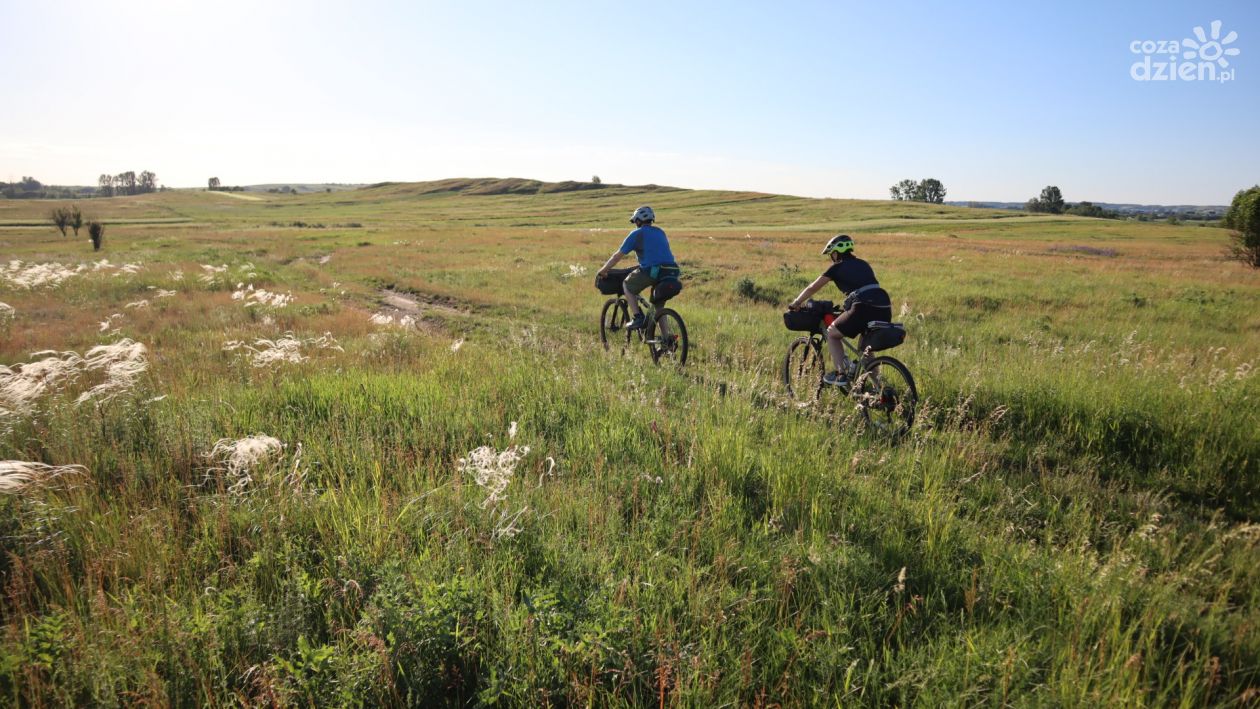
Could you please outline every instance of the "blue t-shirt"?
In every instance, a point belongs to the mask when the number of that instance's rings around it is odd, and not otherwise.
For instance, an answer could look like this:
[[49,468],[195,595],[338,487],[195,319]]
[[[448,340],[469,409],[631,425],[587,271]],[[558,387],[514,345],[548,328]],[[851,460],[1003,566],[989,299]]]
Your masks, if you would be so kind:
[[631,232],[624,241],[620,249],[621,254],[629,254],[632,250],[636,253],[640,267],[645,268],[668,264],[672,265],[676,263],[669,246],[668,240],[664,231],[653,225],[647,225]]

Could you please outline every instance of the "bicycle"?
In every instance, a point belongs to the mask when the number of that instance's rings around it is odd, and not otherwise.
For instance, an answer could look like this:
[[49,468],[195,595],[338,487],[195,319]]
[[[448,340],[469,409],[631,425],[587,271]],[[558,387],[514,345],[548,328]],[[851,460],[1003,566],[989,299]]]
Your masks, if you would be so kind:
[[[629,331],[626,326],[631,320],[626,297],[623,293],[604,301],[600,319],[600,334],[605,350],[611,350],[614,345],[620,344],[622,354],[628,351],[635,338],[646,344],[654,362],[659,365],[663,361],[680,367],[686,363],[689,347],[687,332],[683,319],[675,310],[663,307],[665,300],[649,302],[641,296],[636,296],[640,310],[645,316],[644,328]],[[620,290],[620,284],[632,269],[611,270],[606,282],[597,284],[602,293],[609,294],[613,284]]]
[[[896,436],[906,433],[913,425],[918,403],[917,389],[909,369],[899,360],[887,355],[872,356],[873,352],[896,347],[904,336],[904,329],[897,324],[873,322],[860,337],[856,346],[847,337],[842,340],[847,358],[836,367],[845,377],[847,384],[839,388],[856,401],[856,406],[866,422],[885,433]],[[819,399],[825,387],[824,327],[820,316],[818,323],[811,328],[808,335],[799,337],[790,344],[782,368],[783,380],[789,394],[800,407],[808,406]],[[887,332],[897,330],[900,334]]]

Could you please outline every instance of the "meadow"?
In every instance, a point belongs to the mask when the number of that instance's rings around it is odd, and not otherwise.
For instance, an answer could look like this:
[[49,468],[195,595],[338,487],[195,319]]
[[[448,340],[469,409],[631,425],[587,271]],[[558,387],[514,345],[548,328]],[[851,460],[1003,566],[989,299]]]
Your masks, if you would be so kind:
[[[565,189],[520,181],[455,180],[293,196],[177,191],[80,203],[108,225],[102,252],[43,223],[52,201],[0,201],[0,323],[0,461],[36,462],[0,481],[0,697],[10,705],[945,706],[1255,706],[1260,700],[1260,272],[1226,260],[1224,230],[901,203],[652,188]],[[838,231],[850,232],[888,290],[911,337],[893,353],[913,370],[924,405],[912,434],[894,442],[862,430],[848,401],[831,395],[806,410],[793,406],[776,377],[791,334],[779,319],[785,303],[825,267],[818,248]],[[683,294],[670,304],[686,318],[693,350],[683,371],[653,367],[645,350],[609,354],[600,346],[594,273],[625,235],[629,212],[643,202],[654,206],[685,271]]]

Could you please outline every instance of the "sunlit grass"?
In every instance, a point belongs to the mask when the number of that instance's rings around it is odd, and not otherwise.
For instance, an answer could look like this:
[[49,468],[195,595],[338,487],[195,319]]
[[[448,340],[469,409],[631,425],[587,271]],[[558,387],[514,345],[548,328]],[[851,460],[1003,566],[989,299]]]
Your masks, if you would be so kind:
[[[136,269],[94,269],[91,248],[42,229],[0,230],[6,263],[59,264],[75,273],[54,283],[1,284],[1,387],[30,362],[126,341],[142,344],[146,368],[111,396],[78,401],[109,368],[45,383],[0,439],[0,461],[25,466],[1,500],[0,693],[12,704],[465,704],[874,704],[1229,705],[1257,700],[1260,614],[1257,516],[1260,277],[1222,259],[1222,231],[903,205],[679,192],[470,197],[392,188],[246,201],[188,192],[99,202],[101,212],[182,215],[206,226],[112,226],[105,256]],[[828,396],[810,411],[791,407],[775,377],[789,341],[776,304],[744,298],[735,283],[747,277],[771,300],[787,301],[820,271],[818,234],[847,223],[889,290],[911,339],[892,354],[910,364],[926,402],[914,432],[897,445],[863,432],[847,401]],[[694,349],[683,373],[654,369],[644,347],[619,357],[602,351],[591,274],[620,241],[624,213],[646,200],[658,208],[685,270],[685,292],[670,304],[686,318]],[[347,229],[266,228],[293,221],[365,224]],[[415,301],[406,327],[386,299],[391,292]],[[42,476],[43,466],[83,465],[72,474]]]

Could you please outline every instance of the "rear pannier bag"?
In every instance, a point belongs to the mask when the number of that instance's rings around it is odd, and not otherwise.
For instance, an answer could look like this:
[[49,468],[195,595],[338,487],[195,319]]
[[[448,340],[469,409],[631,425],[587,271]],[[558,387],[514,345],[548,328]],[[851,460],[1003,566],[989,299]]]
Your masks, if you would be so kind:
[[682,291],[682,282],[677,278],[669,277],[661,280],[653,287],[651,300],[654,304],[663,303],[676,296]]
[[816,332],[821,330],[824,316],[834,310],[834,304],[830,301],[818,301],[810,300],[801,310],[789,310],[783,314],[784,324],[788,330],[806,332]]
[[873,321],[868,324],[864,337],[864,346],[869,347],[871,351],[876,352],[893,348],[898,346],[904,342],[907,333],[903,325],[899,323],[893,323],[881,321]]
[[628,275],[635,269],[627,268],[625,269],[610,269],[606,276],[601,277],[597,273],[595,281],[595,285],[602,295],[618,295],[623,293],[623,283]]

